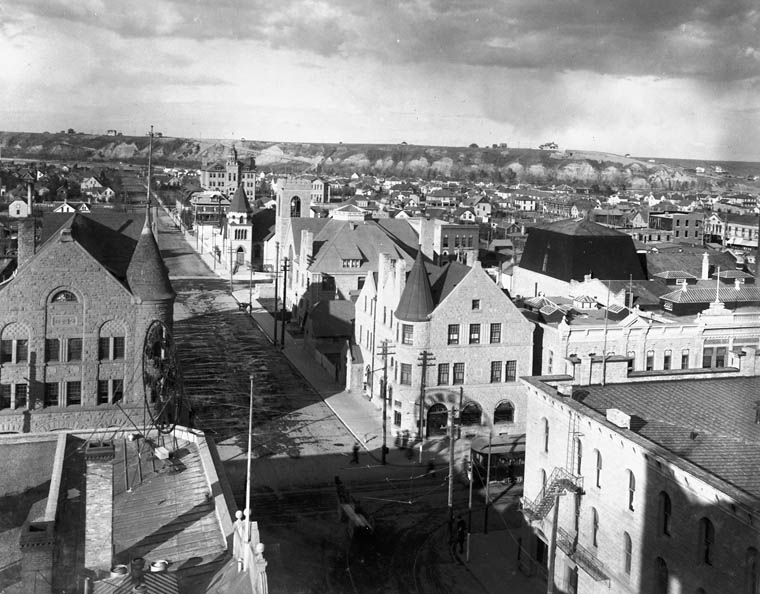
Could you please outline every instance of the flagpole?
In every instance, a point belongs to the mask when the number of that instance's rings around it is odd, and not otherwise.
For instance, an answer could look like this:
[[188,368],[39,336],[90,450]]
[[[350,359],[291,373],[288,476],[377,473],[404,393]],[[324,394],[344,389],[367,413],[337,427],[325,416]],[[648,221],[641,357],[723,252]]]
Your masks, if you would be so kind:
[[245,541],[249,544],[251,539],[251,467],[252,445],[252,429],[253,407],[253,374],[250,374],[250,381],[249,416],[248,439],[247,461],[246,482],[246,495],[245,518],[246,522]]

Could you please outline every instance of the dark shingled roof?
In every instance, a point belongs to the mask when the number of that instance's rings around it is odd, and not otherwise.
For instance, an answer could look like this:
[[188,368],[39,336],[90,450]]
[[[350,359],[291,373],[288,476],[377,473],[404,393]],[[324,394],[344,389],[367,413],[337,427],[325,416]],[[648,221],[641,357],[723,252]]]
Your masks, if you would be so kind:
[[521,268],[543,274],[567,282],[574,280],[582,281],[587,273],[601,280],[645,279],[646,276],[631,237],[613,229],[585,220],[567,220],[532,228],[529,233],[520,263]]
[[409,274],[395,313],[397,319],[404,321],[415,322],[426,321],[434,308],[431,286],[425,266],[422,251],[418,250],[416,259]]
[[[630,432],[637,434],[703,469],[708,473],[757,499],[760,494],[760,427],[755,423],[757,402],[760,391],[760,377],[727,377],[718,379],[698,379],[584,386],[582,404],[604,415],[607,408],[617,408],[633,417]],[[625,434],[629,430],[617,429]]]
[[145,218],[143,213],[123,213],[98,211],[93,213],[53,213],[43,216],[39,239],[41,245],[60,234],[62,230],[70,230],[72,239],[78,243],[109,271],[116,278],[122,282],[126,282],[127,270],[138,241]]
[[173,299],[175,295],[169,279],[169,275],[160,253],[156,240],[150,227],[150,217],[146,217],[145,222],[126,273],[127,282],[132,293],[143,300],[148,301],[156,301]]
[[237,188],[233,196],[227,212],[240,213],[249,213],[251,209],[242,183],[240,183]]

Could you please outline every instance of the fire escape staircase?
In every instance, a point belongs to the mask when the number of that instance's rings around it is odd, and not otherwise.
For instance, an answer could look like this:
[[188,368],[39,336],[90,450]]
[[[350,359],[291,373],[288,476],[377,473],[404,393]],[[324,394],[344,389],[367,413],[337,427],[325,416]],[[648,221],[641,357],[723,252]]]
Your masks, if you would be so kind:
[[543,520],[555,505],[556,498],[569,492],[576,493],[582,493],[583,477],[575,474],[573,470],[577,453],[578,439],[581,435],[578,430],[578,416],[571,413],[569,421],[565,468],[555,467],[536,499],[532,502],[523,497],[522,502],[523,512],[526,518],[530,522]]

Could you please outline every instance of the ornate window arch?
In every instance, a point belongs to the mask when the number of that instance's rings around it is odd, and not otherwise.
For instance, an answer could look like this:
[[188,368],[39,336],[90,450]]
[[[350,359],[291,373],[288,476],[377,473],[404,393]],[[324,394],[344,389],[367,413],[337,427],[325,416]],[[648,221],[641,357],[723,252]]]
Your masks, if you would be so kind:
[[461,423],[463,426],[480,425],[482,417],[482,407],[477,403],[472,401],[465,404],[461,412]]

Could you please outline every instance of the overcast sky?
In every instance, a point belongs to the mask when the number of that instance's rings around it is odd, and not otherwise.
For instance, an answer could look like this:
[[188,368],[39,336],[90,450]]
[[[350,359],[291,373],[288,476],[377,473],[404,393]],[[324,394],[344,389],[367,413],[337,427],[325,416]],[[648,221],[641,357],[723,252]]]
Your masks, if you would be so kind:
[[331,0],[2,0],[0,7],[0,130],[55,131],[68,128],[100,134],[113,127],[127,134],[142,134],[153,124],[167,136],[319,142],[411,143],[457,145],[503,143],[524,147],[555,140],[562,147],[659,156],[760,161],[760,4],[753,0]]

